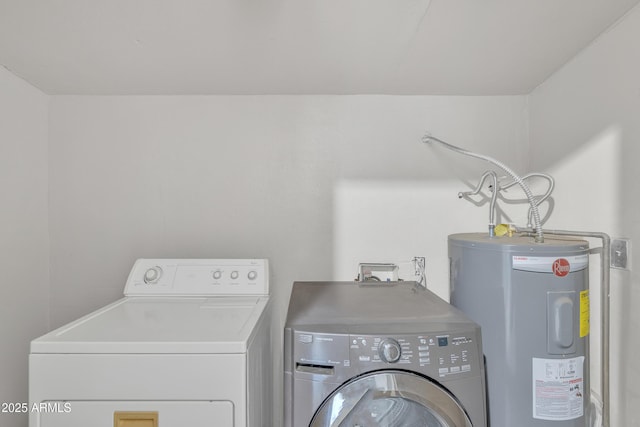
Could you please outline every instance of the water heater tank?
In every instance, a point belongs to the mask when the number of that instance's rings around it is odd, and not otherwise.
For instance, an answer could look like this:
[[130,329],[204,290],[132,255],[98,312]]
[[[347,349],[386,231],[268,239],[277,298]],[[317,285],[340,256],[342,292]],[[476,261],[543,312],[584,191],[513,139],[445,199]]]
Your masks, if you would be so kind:
[[583,427],[587,425],[590,392],[589,383],[589,346],[588,242],[582,240],[546,238],[544,243],[537,243],[529,236],[493,237],[480,233],[449,235],[451,303],[481,325],[488,387],[489,423],[490,427]]

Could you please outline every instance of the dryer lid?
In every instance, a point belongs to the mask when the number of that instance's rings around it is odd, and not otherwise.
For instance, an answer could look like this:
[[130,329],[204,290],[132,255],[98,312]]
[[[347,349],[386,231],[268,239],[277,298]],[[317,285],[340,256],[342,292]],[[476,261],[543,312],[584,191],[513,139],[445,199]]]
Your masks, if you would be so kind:
[[410,425],[434,427],[472,427],[471,421],[456,399],[447,391],[438,385],[421,376],[405,371],[378,371],[355,378],[334,391],[323,403],[316,412],[309,427],[343,427],[375,425],[381,427],[392,427],[402,425]]

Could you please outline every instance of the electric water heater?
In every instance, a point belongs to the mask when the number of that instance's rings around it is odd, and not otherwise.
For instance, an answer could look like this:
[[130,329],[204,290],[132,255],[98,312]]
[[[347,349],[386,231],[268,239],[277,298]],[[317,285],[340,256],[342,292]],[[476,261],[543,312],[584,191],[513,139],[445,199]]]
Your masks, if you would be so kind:
[[585,427],[590,403],[589,366],[589,340],[588,243],[582,240],[562,239],[546,236],[544,243],[536,243],[533,237],[522,235],[491,237],[484,233],[449,235],[451,303],[481,325],[486,365],[490,427]]

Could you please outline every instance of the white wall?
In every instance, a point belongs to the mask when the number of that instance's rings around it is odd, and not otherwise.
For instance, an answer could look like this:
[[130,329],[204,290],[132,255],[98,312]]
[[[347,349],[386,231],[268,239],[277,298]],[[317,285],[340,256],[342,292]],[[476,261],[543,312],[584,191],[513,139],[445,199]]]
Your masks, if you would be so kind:
[[[2,280],[0,291],[0,402],[27,402],[27,360],[30,340],[45,332],[48,327],[49,298],[48,289],[48,262],[49,242],[47,230],[47,152],[48,98],[44,95],[0,66],[0,266]],[[8,427],[27,426],[27,414],[14,414],[0,413],[0,425]]]
[[[546,169],[555,174],[560,184],[556,193],[556,211],[548,228],[586,229],[604,231],[614,236],[630,237],[635,242],[640,241],[640,193],[637,187],[640,177],[640,53],[638,42],[640,38],[640,7],[636,7],[628,15],[531,94],[531,169]],[[640,301],[640,277],[637,272],[640,262],[637,247],[631,264],[635,266],[634,272],[613,271],[611,296],[612,312],[611,360],[612,366],[612,426],[640,426],[640,392],[636,386],[640,381],[640,366],[636,361],[640,346],[640,311],[634,308]]]
[[[121,296],[125,278],[136,257],[267,257],[271,260],[276,317],[275,331],[279,340],[293,280],[354,279],[359,261],[406,259],[407,255],[446,256],[446,230],[485,229],[487,212],[457,199],[457,191],[466,188],[460,177],[476,179],[486,165],[419,142],[426,130],[466,147],[498,157],[521,171],[527,161],[527,97],[268,96],[226,97],[79,97],[55,96],[51,104],[50,153],[51,310],[53,326],[60,325]],[[383,231],[375,249],[363,244],[357,235],[347,240],[344,233],[354,229],[358,217]],[[447,266],[428,262],[429,273],[440,282],[447,281]],[[376,206],[375,195],[393,198]],[[439,283],[438,290],[447,298],[446,284]],[[438,221],[425,220],[437,214]]]

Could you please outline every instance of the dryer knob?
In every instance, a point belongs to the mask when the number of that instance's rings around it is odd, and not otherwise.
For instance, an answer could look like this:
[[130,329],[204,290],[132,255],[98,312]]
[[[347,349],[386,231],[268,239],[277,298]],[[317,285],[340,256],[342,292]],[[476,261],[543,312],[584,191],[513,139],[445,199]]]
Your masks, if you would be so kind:
[[401,347],[399,343],[394,339],[388,338],[381,342],[379,346],[379,352],[380,358],[384,361],[388,363],[396,363],[400,359],[401,355]]
[[145,283],[149,284],[153,284],[158,282],[158,281],[162,275],[162,268],[158,266],[156,266],[146,270],[145,274],[143,279]]

